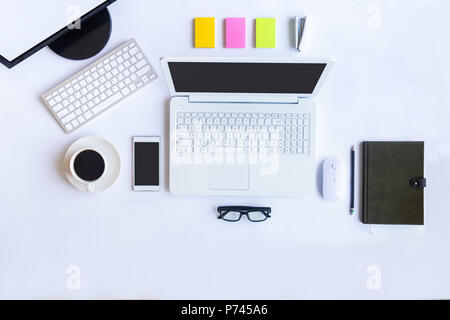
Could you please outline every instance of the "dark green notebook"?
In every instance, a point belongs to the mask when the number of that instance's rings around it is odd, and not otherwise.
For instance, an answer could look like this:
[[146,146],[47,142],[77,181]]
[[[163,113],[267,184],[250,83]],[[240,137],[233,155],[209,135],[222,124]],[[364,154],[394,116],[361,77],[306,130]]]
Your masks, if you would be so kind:
[[423,189],[426,185],[424,177],[424,142],[363,142],[363,167],[362,222],[366,224],[385,224],[424,225],[424,194]]

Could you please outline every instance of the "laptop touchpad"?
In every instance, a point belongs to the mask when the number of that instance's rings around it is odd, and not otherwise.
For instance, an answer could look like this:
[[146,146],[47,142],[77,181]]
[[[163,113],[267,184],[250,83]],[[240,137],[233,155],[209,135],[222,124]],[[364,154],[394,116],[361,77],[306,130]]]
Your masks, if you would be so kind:
[[209,165],[209,190],[249,190],[249,164],[222,164],[220,165]]

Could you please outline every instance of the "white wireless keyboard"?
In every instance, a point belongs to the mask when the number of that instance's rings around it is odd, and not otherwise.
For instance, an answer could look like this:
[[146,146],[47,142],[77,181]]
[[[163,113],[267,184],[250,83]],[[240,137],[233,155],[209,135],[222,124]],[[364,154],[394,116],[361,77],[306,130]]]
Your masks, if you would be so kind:
[[111,107],[157,78],[157,76],[149,62],[137,44],[135,40],[130,40],[90,65],[78,73],[42,95],[42,99],[66,133],[70,133],[93,119]]

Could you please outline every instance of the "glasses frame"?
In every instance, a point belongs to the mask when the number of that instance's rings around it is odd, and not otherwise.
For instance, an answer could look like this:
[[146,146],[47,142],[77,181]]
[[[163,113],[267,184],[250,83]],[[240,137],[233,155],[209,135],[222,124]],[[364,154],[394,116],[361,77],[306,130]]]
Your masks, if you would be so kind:
[[[219,214],[218,219],[220,219],[229,222],[239,222],[244,214],[250,222],[261,222],[266,221],[269,217],[270,219],[271,208],[269,207],[260,207],[238,206],[220,206],[222,207],[218,207],[217,211]],[[249,215],[247,215],[251,212],[260,212],[265,216],[264,220],[255,221],[250,219]],[[225,219],[226,214],[227,214],[231,211],[235,211],[240,213],[239,219],[237,220],[229,220]]]

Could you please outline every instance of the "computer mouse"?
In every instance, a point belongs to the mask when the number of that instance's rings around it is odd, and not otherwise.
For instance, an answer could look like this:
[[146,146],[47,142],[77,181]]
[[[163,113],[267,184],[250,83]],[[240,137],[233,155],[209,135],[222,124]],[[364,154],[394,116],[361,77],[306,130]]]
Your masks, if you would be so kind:
[[327,158],[323,163],[323,174],[322,195],[325,200],[330,201],[335,201],[340,199],[344,196],[345,184],[344,170],[343,166],[342,161],[336,158]]

